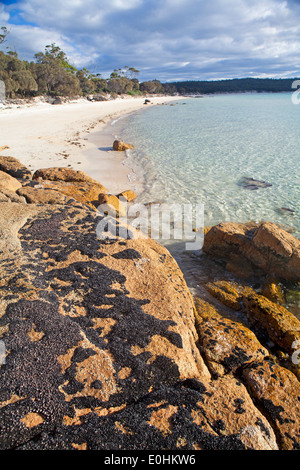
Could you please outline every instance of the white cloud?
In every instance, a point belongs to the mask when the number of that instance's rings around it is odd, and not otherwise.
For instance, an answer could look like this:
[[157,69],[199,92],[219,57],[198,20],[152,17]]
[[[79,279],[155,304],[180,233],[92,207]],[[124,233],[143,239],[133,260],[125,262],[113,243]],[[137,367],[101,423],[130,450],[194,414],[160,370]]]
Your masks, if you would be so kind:
[[[16,5],[8,6],[2,11],[1,20],[7,25],[12,21],[9,43],[13,43],[20,54],[30,58],[37,52],[44,49],[45,45],[55,41],[63,49],[75,66],[91,66],[94,71],[107,71],[127,65],[136,67],[144,71],[143,79],[154,78],[167,79],[180,76],[184,79],[199,79],[213,77],[221,73],[233,76],[274,73],[274,68],[284,76],[290,70],[300,73],[300,7],[296,0],[283,1],[279,0],[177,0],[67,0],[52,0],[51,4],[45,0],[22,0]],[[20,15],[26,24],[13,24],[13,10],[16,6],[20,11]]]

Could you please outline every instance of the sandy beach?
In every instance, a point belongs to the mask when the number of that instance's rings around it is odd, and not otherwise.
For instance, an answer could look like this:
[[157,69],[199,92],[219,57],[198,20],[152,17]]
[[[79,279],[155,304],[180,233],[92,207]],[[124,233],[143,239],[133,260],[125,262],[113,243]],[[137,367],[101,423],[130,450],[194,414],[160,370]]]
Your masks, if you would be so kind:
[[[31,106],[9,107],[0,109],[0,146],[8,145],[9,149],[2,151],[2,155],[7,155],[17,158],[33,171],[42,168],[57,167],[67,167],[83,171],[108,188],[111,193],[117,193],[130,188],[138,191],[138,181],[133,189],[129,169],[123,164],[124,154],[112,150],[114,135],[112,123],[122,116],[144,108],[145,97],[137,98],[126,97],[110,101],[91,102],[84,99],[59,105],[55,105],[44,103],[38,103]],[[169,97],[151,97],[148,107],[172,101],[178,98]]]

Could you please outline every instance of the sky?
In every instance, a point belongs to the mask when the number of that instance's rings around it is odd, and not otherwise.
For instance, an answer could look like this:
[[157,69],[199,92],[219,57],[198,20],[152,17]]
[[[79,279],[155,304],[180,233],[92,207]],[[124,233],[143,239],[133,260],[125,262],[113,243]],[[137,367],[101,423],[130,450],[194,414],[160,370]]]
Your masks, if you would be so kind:
[[54,43],[63,49],[72,65],[78,68],[86,68],[93,73],[100,73],[106,79],[113,70],[126,66],[138,68],[140,81],[156,79],[165,82],[192,80],[212,80],[249,77],[292,78],[300,76],[300,0],[93,0],[7,0],[0,2],[0,26],[6,26],[10,32],[5,43],[0,47],[4,52],[7,47],[17,51],[20,59],[34,60],[34,54],[44,50],[46,45]]

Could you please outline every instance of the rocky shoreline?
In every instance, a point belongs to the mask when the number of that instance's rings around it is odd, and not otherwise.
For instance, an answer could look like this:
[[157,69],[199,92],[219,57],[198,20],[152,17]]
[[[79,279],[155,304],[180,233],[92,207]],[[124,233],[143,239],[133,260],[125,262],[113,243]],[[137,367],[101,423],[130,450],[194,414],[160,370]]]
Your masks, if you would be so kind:
[[[300,374],[298,354],[300,347],[300,321],[286,308],[280,283],[300,283],[300,241],[273,223],[223,224],[206,229],[203,251],[210,260],[236,276],[236,281],[218,279],[203,286],[208,295],[193,297],[176,262],[167,249],[129,226],[130,237],[101,238],[95,234],[100,214],[95,210],[100,201],[116,205],[119,195],[111,195],[105,187],[82,172],[66,168],[45,168],[33,173],[16,158],[0,156],[0,343],[2,350],[0,370],[1,390],[0,395],[1,449],[33,450],[67,449],[73,450],[291,450],[300,448]],[[249,278],[265,279],[264,290],[256,290]]]

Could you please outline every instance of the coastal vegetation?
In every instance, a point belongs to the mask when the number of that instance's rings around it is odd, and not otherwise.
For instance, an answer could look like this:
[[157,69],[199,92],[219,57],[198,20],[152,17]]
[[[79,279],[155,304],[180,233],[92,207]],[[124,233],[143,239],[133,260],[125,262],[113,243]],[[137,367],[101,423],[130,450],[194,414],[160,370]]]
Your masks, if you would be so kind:
[[[156,80],[139,83],[138,77],[139,71],[133,67],[126,66],[122,69],[114,69],[107,80],[98,73],[94,74],[85,68],[78,69],[70,63],[66,54],[57,44],[53,43],[46,46],[44,52],[35,53],[34,60],[30,62],[19,58],[18,53],[7,47],[6,52],[0,51],[0,78],[5,84],[7,98],[28,98],[38,96],[55,96],[59,97],[97,95],[105,95],[109,94],[114,97],[121,94],[136,95],[164,93],[164,88],[160,81]],[[8,32],[7,28],[1,27],[0,44],[5,43]]]

